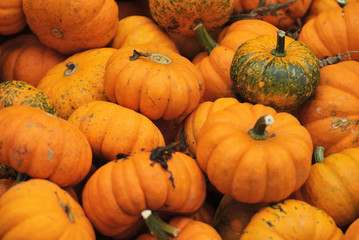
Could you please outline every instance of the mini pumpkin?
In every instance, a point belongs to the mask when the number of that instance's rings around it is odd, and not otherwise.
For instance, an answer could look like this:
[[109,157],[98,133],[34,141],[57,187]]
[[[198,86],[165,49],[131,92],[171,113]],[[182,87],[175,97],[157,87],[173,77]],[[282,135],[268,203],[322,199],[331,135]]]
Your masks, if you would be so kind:
[[319,209],[303,201],[292,199],[288,199],[282,202],[275,203],[263,208],[253,216],[244,230],[243,234],[240,238],[240,240],[255,240],[272,239],[285,240],[290,239],[313,240],[343,240],[343,233],[341,229],[337,227],[332,218],[322,210]]
[[326,150],[325,155],[339,152],[346,148],[359,147],[358,135],[359,133],[359,112],[356,110],[359,109],[359,95],[357,89],[359,89],[359,62],[355,61],[345,61],[335,64],[326,66],[320,69],[320,81],[313,98],[304,103],[298,111],[298,116],[300,121],[309,132],[313,141],[314,147],[323,146]]
[[359,2],[348,4],[348,5],[342,8],[340,7],[333,8],[323,11],[315,17],[314,17],[304,24],[299,35],[298,40],[306,44],[319,59],[326,57],[332,57],[338,54],[345,54],[349,51],[353,51],[345,60],[359,60],[359,53],[355,51],[359,51],[359,30],[358,26],[359,16],[358,14],[359,10]]
[[173,51],[167,48],[156,45],[147,44],[143,45],[128,46],[119,49],[112,54],[107,63],[104,78],[104,85],[105,91],[110,101],[117,103],[122,106],[138,111],[152,120],[157,120],[161,118],[168,120],[185,117],[195,109],[203,95],[205,87],[201,73],[188,59]]
[[94,156],[109,161],[114,160],[118,154],[122,154],[127,155],[142,151],[150,151],[157,147],[165,145],[164,139],[160,131],[148,118],[137,112],[114,103],[103,101],[93,101],[79,107],[72,113],[68,119],[68,121],[80,129],[89,141]]
[[33,107],[39,108],[51,114],[56,115],[56,108],[52,100],[43,92],[37,88],[26,82],[14,80],[8,81],[0,83],[0,109],[11,106],[16,105],[27,105]]
[[123,47],[131,45],[142,44],[156,44],[164,46],[169,48],[176,52],[179,52],[175,43],[165,31],[150,18],[145,16],[132,15],[124,18],[119,21],[117,32],[110,44],[110,46],[117,49]]
[[63,54],[70,55],[88,49],[105,47],[109,43],[116,33],[118,24],[118,6],[114,0],[105,0],[101,1],[95,0],[81,0],[76,1],[70,0],[57,1],[37,0],[23,0],[23,10],[28,24],[33,33],[38,37],[41,42],[47,46],[55,49]]
[[359,219],[358,217],[355,221],[350,224],[346,231],[344,236],[344,240],[358,240],[359,238]]
[[337,226],[346,226],[359,217],[359,212],[356,207],[359,203],[359,184],[358,180],[359,176],[359,148],[348,148],[336,153],[331,154],[324,158],[324,147],[317,147],[315,150],[315,163],[311,167],[310,175],[304,184],[294,195],[296,199],[302,200],[310,204],[323,210],[334,219]]
[[4,108],[0,110],[0,141],[1,143],[0,148],[1,162],[13,168],[19,172],[25,173],[31,177],[38,178],[46,178],[62,187],[73,185],[77,184],[85,178],[90,169],[92,161],[92,153],[91,148],[86,138],[78,128],[67,121],[48,113],[40,109],[24,105],[17,105]]
[[277,38],[269,35],[263,35],[251,40],[248,40],[239,47],[234,55],[230,70],[230,75],[233,82],[233,87],[238,94],[245,100],[254,103],[259,103],[270,106],[278,110],[285,110],[290,111],[297,108],[308,99],[313,96],[318,85],[320,77],[319,68],[319,62],[317,58],[306,45],[289,37],[286,37],[284,31],[278,31]]
[[9,35],[17,33],[21,31],[26,25],[26,21],[24,13],[22,7],[22,0],[3,0],[0,4],[0,35]]
[[59,63],[65,60],[67,58],[55,50],[48,47],[43,44],[36,38],[34,34],[22,34],[8,40],[1,45],[0,66],[0,77],[2,81],[6,81],[17,80],[26,82],[36,87],[42,78],[45,76],[46,72]]
[[280,201],[286,198],[293,192],[301,187],[309,176],[313,150],[312,141],[309,133],[300,123],[297,118],[286,112],[276,112],[273,108],[259,104],[254,105],[246,102],[234,104],[220,111],[212,113],[205,122],[200,131],[197,149],[197,160],[200,167],[207,175],[209,180],[221,193],[233,196],[236,200],[247,203],[270,202]]
[[135,224],[141,221],[141,214],[145,209],[160,211],[180,213],[192,213],[197,211],[202,205],[205,199],[206,193],[206,187],[204,175],[193,158],[179,152],[171,152],[169,148],[161,147],[148,152],[139,152],[121,159],[109,162],[98,169],[90,178],[87,182],[83,191],[82,198],[83,206],[86,214],[97,230],[105,236],[109,236],[114,238],[125,239],[125,233],[132,235],[138,233],[131,229]]
[[94,230],[88,218],[86,217],[82,208],[68,193],[55,184],[47,180],[41,179],[33,179],[17,184],[4,193],[0,199],[0,213],[2,217],[0,219],[0,238],[4,240],[10,240],[31,239],[35,240],[46,239],[57,239],[92,240],[96,239]]
[[108,99],[104,87],[104,74],[106,64],[109,58],[117,49],[112,48],[98,48],[88,50],[75,54],[64,61],[58,64],[48,71],[44,77],[42,78],[37,87],[51,98],[55,105],[60,117],[67,119],[75,109],[84,104],[92,101],[99,100],[107,101]]
[[234,4],[234,0],[211,0],[205,1],[187,0],[181,1],[159,0],[149,0],[149,6],[152,17],[160,26],[170,32],[178,33],[182,35],[193,36],[194,34],[194,29],[198,21],[202,21],[207,30],[211,32],[223,26],[228,20],[233,11]]

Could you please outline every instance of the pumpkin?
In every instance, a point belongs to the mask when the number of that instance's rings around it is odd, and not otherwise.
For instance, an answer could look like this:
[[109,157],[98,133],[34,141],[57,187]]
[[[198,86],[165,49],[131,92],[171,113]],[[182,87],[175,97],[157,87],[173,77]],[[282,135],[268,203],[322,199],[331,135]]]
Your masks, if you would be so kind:
[[230,76],[233,82],[233,86],[236,92],[245,100],[254,103],[259,103],[270,106],[278,110],[285,110],[290,111],[297,108],[308,99],[313,96],[318,85],[320,77],[319,68],[319,61],[306,45],[289,37],[286,37],[284,31],[278,31],[278,36],[263,35],[251,40],[246,41],[237,50],[234,56],[230,69]]
[[202,74],[205,82],[206,88],[203,97],[204,100],[209,101],[213,101],[222,97],[234,97],[235,95],[232,89],[232,82],[230,76],[230,68],[235,52],[240,45],[246,41],[257,37],[263,34],[268,34],[276,36],[276,32],[278,29],[272,25],[264,21],[258,20],[240,20],[228,26],[219,33],[218,39],[218,43],[208,34],[202,23],[198,24],[195,29],[198,38],[206,48],[207,52],[202,52],[196,55],[192,62],[198,67]]
[[[83,207],[86,214],[97,230],[102,234],[113,238],[122,239],[126,238],[123,233],[141,220],[141,212],[146,209],[169,212],[182,213],[192,213],[197,211],[202,205],[205,199],[206,193],[206,185],[204,176],[194,159],[180,152],[173,152],[167,147],[160,147],[149,152],[141,152],[133,154],[124,158],[108,162],[97,170],[89,179],[84,188],[82,196]],[[132,231],[127,231],[132,235],[137,232]]]
[[170,32],[178,33],[182,35],[190,36],[194,36],[194,29],[198,21],[202,21],[207,30],[211,32],[223,26],[228,20],[233,11],[234,4],[234,0],[209,0],[200,2],[195,0],[174,1],[166,0],[149,0],[149,9],[154,20],[163,28]]
[[18,80],[26,82],[36,87],[42,78],[46,73],[49,70],[57,64],[65,60],[65,56],[41,43],[33,34],[21,34],[5,42],[0,46],[1,50],[0,61],[0,78],[4,81]]
[[309,175],[313,149],[312,142],[309,132],[300,124],[297,118],[286,112],[276,112],[273,108],[259,104],[254,105],[245,102],[231,105],[224,109],[211,114],[205,122],[200,131],[196,153],[199,166],[207,175],[210,182],[222,193],[232,196],[238,201],[247,203],[270,202],[280,201],[286,198],[293,192],[301,187]]
[[221,200],[217,208],[215,213],[214,218],[212,225],[217,231],[223,239],[228,240],[238,240],[243,233],[244,229],[250,221],[253,215],[259,211],[262,208],[269,204],[263,203],[253,204],[243,203],[236,200],[230,195],[224,195]]
[[21,31],[26,25],[26,21],[25,16],[23,12],[22,5],[22,0],[3,0],[0,4],[0,35],[9,35],[17,33]]
[[[263,16],[257,15],[256,18],[261,19],[268,22],[281,29],[287,30],[295,24],[296,20],[302,18],[306,13],[312,2],[312,0],[303,0],[299,1],[293,1],[288,7],[277,10],[273,13]],[[244,0],[235,0],[235,12],[239,13],[244,12],[249,12],[252,10],[270,5],[272,5],[286,2],[289,0],[250,0],[252,1]]]
[[95,239],[95,233],[93,228],[80,205],[65,191],[55,184],[47,180],[41,179],[32,179],[25,182],[20,183],[6,191],[0,199],[0,213],[2,217],[0,219],[0,238],[4,240],[10,240],[31,239],[35,240],[46,239],[81,239],[86,240]]
[[122,47],[139,44],[155,44],[162,45],[169,48],[178,53],[178,50],[175,43],[163,29],[159,26],[150,18],[145,16],[131,15],[120,20],[118,25],[117,32],[110,44],[110,46],[117,49]]
[[346,61],[335,64],[326,66],[320,69],[320,81],[315,94],[313,98],[303,104],[297,113],[300,121],[306,128],[309,132],[313,141],[314,147],[323,146],[326,150],[325,155],[339,152],[345,148],[358,147],[359,145],[358,139],[359,131],[358,120],[359,122],[359,112],[355,110],[359,108],[359,95],[357,89],[359,89],[359,63],[355,61]]
[[0,197],[9,189],[16,184],[15,180],[14,179],[0,178]]
[[[194,239],[199,240],[222,240],[222,239],[215,229],[209,224],[199,221],[193,219],[188,217],[182,216],[177,216],[179,217],[174,217],[169,221],[169,225],[178,229],[178,234],[174,237],[170,237],[167,239],[176,240],[190,240]],[[136,240],[155,240],[161,238],[156,238],[153,234],[145,233],[137,237]]]
[[301,188],[294,194],[295,198],[306,202],[321,209],[331,216],[338,226],[347,226],[357,218],[359,217],[359,210],[356,208],[359,203],[359,184],[358,180],[359,176],[359,148],[348,148],[336,153],[331,154],[324,158],[324,147],[317,147],[315,150],[315,164],[312,165],[309,177]]
[[359,2],[358,0],[313,0],[304,18],[305,23],[306,22],[310,19],[316,16],[320,13],[324,11],[328,10],[332,8],[338,8],[338,7],[342,8],[347,5],[350,4],[357,2]]
[[84,104],[92,101],[99,100],[108,101],[104,88],[104,74],[106,64],[109,58],[117,49],[111,48],[96,48],[75,54],[64,61],[58,64],[48,71],[44,77],[42,78],[37,87],[39,89],[49,96],[53,101],[60,117],[67,119],[75,109]]
[[47,46],[55,49],[63,54],[70,55],[88,49],[105,47],[109,43],[116,33],[118,24],[118,6],[114,0],[105,0],[101,1],[95,0],[83,0],[75,1],[69,0],[61,1],[33,0],[23,0],[23,10],[28,24],[33,33],[38,37],[41,42]]
[[138,111],[152,120],[157,120],[161,118],[168,120],[185,117],[194,110],[203,95],[204,89],[203,77],[200,72],[188,59],[169,49],[156,45],[147,45],[139,45],[123,47],[115,51],[109,59],[106,66],[104,78],[104,83],[105,91],[110,101],[115,102],[122,106]]
[[186,146],[191,154],[194,156],[196,153],[198,141],[198,137],[201,129],[203,125],[210,115],[215,112],[222,110],[231,105],[240,102],[235,98],[227,97],[229,98],[220,98],[212,102],[211,101],[207,101],[200,103],[196,109],[189,115],[185,118],[182,130],[184,135]]
[[24,105],[17,105],[4,108],[0,110],[0,141],[2,144],[0,146],[0,161],[6,165],[12,167],[19,172],[25,173],[31,177],[38,178],[46,178],[62,187],[78,184],[86,176],[90,169],[92,160],[92,155],[91,148],[86,138],[78,128],[67,121],[48,113],[40,109]]
[[[315,17],[314,17],[304,24],[299,35],[298,40],[306,44],[319,59],[326,57],[332,57],[338,54],[344,54],[350,51],[359,51],[359,28],[357,27],[359,19],[359,2],[350,4],[342,8],[338,7],[329,9],[320,13]],[[359,53],[350,53],[349,57],[345,58],[348,60],[359,60]]]
[[359,219],[358,217],[355,221],[350,224],[346,231],[344,236],[344,240],[358,240],[359,238]]
[[331,217],[323,211],[302,201],[293,199],[288,199],[282,202],[275,203],[263,208],[253,216],[244,230],[244,232],[240,239],[241,240],[253,240],[272,239],[285,240],[290,239],[313,240],[339,240],[343,239],[343,233],[340,228],[337,227]]
[[28,83],[23,81],[11,80],[13,81],[8,81],[0,83],[0,109],[11,106],[16,105],[27,105],[33,107],[39,108],[51,114],[56,114],[56,108],[52,100],[45,94],[40,90]]
[[80,129],[89,141],[94,157],[104,159],[108,161],[114,160],[118,154],[133,154],[142,151],[150,151],[157,147],[165,145],[164,139],[158,128],[146,117],[130,109],[118,105],[114,103],[103,101],[93,101],[79,107],[72,113],[68,119],[68,121]]

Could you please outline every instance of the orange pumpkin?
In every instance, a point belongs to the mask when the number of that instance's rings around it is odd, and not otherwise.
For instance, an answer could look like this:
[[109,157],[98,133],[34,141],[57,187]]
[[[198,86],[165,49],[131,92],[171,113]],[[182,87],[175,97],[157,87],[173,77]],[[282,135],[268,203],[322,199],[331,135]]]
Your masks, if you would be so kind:
[[104,88],[104,74],[106,64],[109,58],[117,49],[112,48],[98,48],[88,50],[75,54],[64,61],[58,64],[48,71],[36,87],[42,91],[51,98],[55,105],[60,117],[67,119],[75,109],[86,103],[97,100],[108,101]]
[[16,184],[15,180],[13,179],[0,178],[0,197],[9,189]]
[[340,7],[342,8],[347,5],[350,4],[357,2],[359,2],[358,0],[313,0],[304,18],[305,23],[306,22],[310,19],[316,16],[320,13],[324,11],[328,10],[332,8],[336,8]]
[[130,109],[118,105],[114,103],[103,101],[93,101],[79,107],[72,113],[68,119],[68,121],[80,129],[87,138],[90,144],[94,156],[109,161],[114,160],[118,154],[133,154],[142,151],[150,151],[157,147],[166,145],[162,135],[158,128],[146,117]]
[[65,60],[65,56],[41,43],[33,34],[22,34],[7,41],[0,46],[1,50],[0,61],[0,77],[2,81],[6,81],[17,80],[26,82],[36,87],[45,74],[49,70],[57,64]]
[[205,199],[206,193],[206,186],[204,176],[194,159],[182,153],[168,151],[164,148],[159,148],[148,152],[140,152],[127,157],[106,163],[95,172],[86,183],[82,196],[83,206],[86,214],[95,227],[101,234],[115,238],[119,238],[124,239],[123,233],[127,231],[132,235],[137,232],[127,230],[141,220],[141,212],[146,209],[170,212],[183,213],[192,213],[198,210],[202,205]]
[[200,72],[188,59],[169,49],[156,45],[139,45],[123,47],[117,50],[112,54],[107,63],[105,71],[104,82],[105,91],[110,101],[115,102],[122,106],[138,111],[152,120],[156,120],[162,118],[165,120],[170,120],[178,118],[184,118],[196,108],[203,94],[205,86],[204,87],[203,78]]
[[198,164],[207,175],[209,180],[221,193],[233,196],[236,200],[247,203],[270,202],[280,201],[286,198],[293,192],[301,187],[309,175],[313,149],[312,142],[309,133],[292,114],[284,112],[277,113],[273,108],[259,104],[253,105],[249,103],[236,103],[209,116],[202,127],[198,138],[197,155]]
[[359,148],[348,148],[339,152],[331,154],[324,158],[324,148],[320,147],[317,147],[314,154],[316,163],[312,165],[310,174],[304,185],[294,194],[295,198],[306,202],[321,209],[331,216],[338,226],[347,226],[357,218],[359,217],[359,210],[357,210],[357,206],[359,203],[359,184],[358,180],[359,174]]
[[139,44],[158,44],[173,50],[173,51],[178,52],[176,45],[166,32],[154,22],[151,18],[144,16],[131,15],[131,16],[126,17],[119,21],[117,32],[110,44],[110,46],[117,49],[122,47]]
[[[349,51],[359,51],[359,30],[358,26],[359,16],[359,2],[357,3],[350,4],[342,8],[338,7],[327,10],[322,12],[304,24],[299,35],[298,40],[305,43],[319,59],[326,57],[332,57],[338,54],[344,54]],[[345,60],[359,60],[359,53],[351,53]]]
[[28,24],[32,31],[40,40],[45,45],[55,49],[64,54],[71,54],[93,48],[105,47],[109,43],[116,33],[118,22],[118,6],[114,0],[105,0],[101,1],[95,0],[80,0],[76,1],[70,0],[57,1],[37,0],[23,0],[23,10]]
[[358,217],[355,221],[350,224],[346,231],[344,236],[344,240],[358,240],[359,238],[359,219]]
[[263,208],[253,216],[244,230],[244,232],[240,239],[241,240],[255,240],[272,239],[283,240],[290,239],[313,240],[343,240],[343,233],[340,228],[337,227],[330,216],[323,211],[311,205],[299,200],[291,199],[284,200],[286,201],[273,204]]
[[[268,22],[281,29],[288,29],[295,24],[296,20],[302,18],[306,13],[309,7],[313,0],[302,0],[300,1],[295,1],[291,3],[288,7],[281,9],[277,10],[274,14],[263,16],[256,16],[256,17]],[[236,12],[240,14],[240,11],[246,12],[250,12],[250,11],[255,9],[273,4],[283,3],[289,0],[264,0],[266,1],[258,0],[236,0]]]
[[263,34],[266,34],[276,36],[277,28],[267,22],[260,20],[242,20],[235,22],[223,29],[219,34],[218,39],[218,43],[214,41],[206,31],[206,30],[202,24],[197,25],[196,32],[200,40],[206,48],[207,52],[202,52],[195,56],[192,62],[198,67],[202,74],[205,82],[206,88],[204,94],[203,99],[207,101],[213,101],[222,97],[234,97],[235,95],[234,91],[232,91],[232,81],[230,77],[230,67],[235,53],[238,47],[247,40],[253,39]]
[[44,239],[75,239],[92,240],[96,239],[94,230],[91,224],[80,205],[65,191],[55,184],[47,180],[41,179],[32,179],[25,182],[20,183],[6,191],[0,199],[0,213],[2,217],[0,219],[0,238],[4,240],[10,240],[31,239],[35,240]]
[[185,138],[185,142],[188,149],[192,155],[196,154],[198,139],[199,134],[202,127],[205,122],[212,113],[222,110],[231,105],[240,102],[234,98],[229,97],[227,98],[220,98],[214,101],[215,102],[207,101],[199,104],[197,108],[189,115],[188,115],[184,121],[183,128],[182,130]]
[[193,36],[194,34],[194,29],[198,21],[202,21],[207,30],[211,32],[223,26],[228,20],[233,11],[234,4],[234,0],[209,0],[205,1],[189,0],[180,1],[160,0],[149,0],[149,6],[152,17],[160,26],[170,32],[178,33],[182,35]]
[[[201,240],[222,240],[222,239],[215,229],[209,224],[199,221],[195,220],[191,218],[182,216],[177,216],[179,217],[174,217],[169,221],[169,225],[174,227],[178,229],[178,235],[174,237],[169,236],[168,240],[169,239],[174,240],[188,240],[192,239]],[[145,233],[137,237],[136,240],[154,240],[158,239],[153,235],[149,233]]]
[[359,62],[353,61],[345,61],[335,64],[326,66],[320,69],[320,81],[313,98],[304,103],[298,113],[299,120],[309,132],[313,141],[314,147],[322,146],[326,149],[325,154],[327,155],[339,152],[345,148],[358,147],[359,145],[358,139],[359,131],[358,120],[359,122],[359,112],[355,109],[359,109],[359,95],[357,89],[359,89]]
[[24,105],[6,107],[0,110],[0,140],[1,144],[0,147],[1,162],[13,168],[19,172],[28,174],[30,177],[39,178],[46,178],[62,187],[65,186],[75,185],[85,178],[90,169],[92,161],[92,153],[91,148],[86,138],[80,130],[69,122],[48,113],[40,109]]
[[2,0],[0,3],[0,35],[8,35],[17,33],[21,31],[26,25],[26,21],[24,13],[22,7],[22,0]]

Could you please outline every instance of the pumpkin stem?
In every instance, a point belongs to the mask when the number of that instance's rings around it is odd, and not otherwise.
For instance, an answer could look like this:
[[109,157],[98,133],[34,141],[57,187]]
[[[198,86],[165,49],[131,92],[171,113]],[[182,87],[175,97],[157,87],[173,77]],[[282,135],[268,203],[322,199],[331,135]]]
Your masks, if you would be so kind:
[[172,173],[168,168],[168,166],[167,161],[172,158],[172,153],[174,153],[174,149],[180,145],[181,145],[181,142],[175,142],[163,147],[158,147],[152,150],[150,156],[150,160],[154,161],[151,164],[152,167],[155,163],[159,163],[162,167],[162,168],[166,170],[170,173],[170,177],[169,178],[172,184],[173,188],[175,188],[174,179]]
[[347,0],[337,0],[337,2],[341,8],[345,7],[348,3]]
[[324,147],[320,146],[319,146],[315,148],[314,153],[314,159],[315,163],[322,163],[324,159]]
[[136,50],[134,50],[133,55],[129,57],[129,60],[132,61],[136,60],[140,57],[149,57],[150,60],[156,63],[165,65],[168,64],[172,63],[172,59],[167,56],[159,53],[145,53],[139,52]]
[[207,31],[203,24],[204,23],[200,20],[198,20],[194,29],[194,31],[196,35],[203,47],[207,50],[208,54],[216,47],[219,45],[210,35]]
[[75,64],[71,62],[68,62],[68,64],[67,62],[65,66],[68,68],[64,71],[64,76],[69,76],[73,74],[74,74],[78,67],[78,64]]
[[55,190],[55,195],[56,195],[60,206],[65,212],[67,216],[70,221],[70,222],[75,223],[75,219],[72,213],[71,212],[70,206],[67,204],[65,205],[59,197],[57,192]]
[[277,43],[276,48],[272,50],[271,54],[277,57],[282,57],[286,56],[285,43],[285,32],[283,30],[279,30],[278,32],[277,30]]
[[329,57],[327,56],[322,59],[318,59],[320,68],[325,67],[325,66],[335,64],[344,60],[348,57],[349,60],[351,60],[351,53],[359,53],[359,51],[348,51],[343,54],[344,53],[340,53],[332,57]]
[[146,53],[138,52],[138,51],[134,49],[133,54],[133,55],[129,57],[129,60],[132,61],[136,60],[140,57],[142,56],[143,57],[147,57],[151,55],[150,53]]
[[271,115],[267,114],[259,118],[255,124],[255,126],[251,129],[248,132],[251,137],[255,140],[263,140],[267,139],[268,133],[266,129],[266,127],[272,125],[274,121],[273,117]]
[[141,214],[152,234],[156,237],[157,240],[169,240],[169,239],[166,233],[170,234],[174,237],[178,236],[179,231],[180,230],[176,228],[163,221],[158,215],[157,213],[154,213],[150,210],[145,210],[141,212]]

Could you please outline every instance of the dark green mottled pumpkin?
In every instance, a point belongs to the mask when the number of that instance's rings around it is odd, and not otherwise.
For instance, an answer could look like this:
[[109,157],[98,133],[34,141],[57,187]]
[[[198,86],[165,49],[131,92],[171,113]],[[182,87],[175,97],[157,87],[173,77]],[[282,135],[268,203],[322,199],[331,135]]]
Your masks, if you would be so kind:
[[247,41],[239,46],[233,58],[230,70],[230,74],[233,85],[233,89],[245,100],[254,103],[259,103],[270,106],[278,110],[291,110],[295,109],[314,94],[319,82],[319,62],[316,57],[306,45],[289,37],[286,37],[284,31],[278,31],[278,37],[263,35],[255,39]]
[[33,107],[39,108],[47,112],[52,114],[56,114],[56,108],[52,100],[42,91],[28,83],[23,81],[14,80],[10,81],[7,81],[0,83],[0,109],[14,105],[27,105]]

